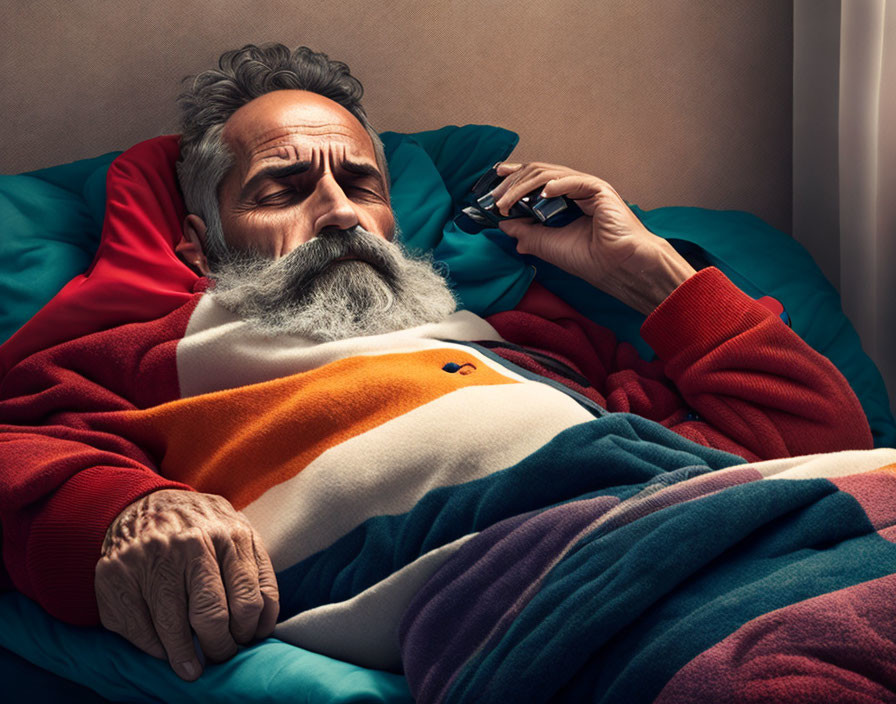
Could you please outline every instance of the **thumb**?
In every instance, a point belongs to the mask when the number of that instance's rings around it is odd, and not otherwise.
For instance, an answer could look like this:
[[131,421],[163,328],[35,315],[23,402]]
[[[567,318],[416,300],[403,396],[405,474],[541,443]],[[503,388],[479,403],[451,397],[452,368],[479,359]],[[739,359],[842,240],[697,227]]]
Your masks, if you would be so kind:
[[523,254],[535,254],[534,248],[537,248],[537,243],[539,239],[539,231],[543,229],[543,226],[530,222],[526,222],[524,218],[505,220],[500,221],[498,225],[500,230],[509,236],[517,240],[517,252]]

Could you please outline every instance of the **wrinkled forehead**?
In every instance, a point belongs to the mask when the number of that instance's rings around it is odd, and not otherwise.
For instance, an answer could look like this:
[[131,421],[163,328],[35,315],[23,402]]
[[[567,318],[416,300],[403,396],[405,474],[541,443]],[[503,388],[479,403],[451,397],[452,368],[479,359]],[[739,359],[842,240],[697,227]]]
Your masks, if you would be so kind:
[[[375,160],[375,154],[370,136],[356,117],[340,104],[316,93],[300,90],[278,90],[256,98],[234,112],[225,125],[222,137],[243,164],[260,152],[288,143],[301,151],[313,149],[316,145],[336,143],[356,156],[365,156]],[[298,158],[309,158],[308,154]]]

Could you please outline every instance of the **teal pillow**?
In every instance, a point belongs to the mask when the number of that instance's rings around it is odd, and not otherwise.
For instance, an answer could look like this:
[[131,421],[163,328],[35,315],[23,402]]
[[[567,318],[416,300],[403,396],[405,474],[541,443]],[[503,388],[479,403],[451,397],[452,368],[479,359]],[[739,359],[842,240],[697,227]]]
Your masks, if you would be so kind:
[[120,152],[112,152],[102,156],[17,175],[0,175],[0,301],[0,343],[6,340],[72,278],[87,269],[98,246],[105,208],[105,178],[109,165]]
[[[19,593],[0,594],[0,617],[4,626],[0,631],[0,646],[17,653],[34,663],[66,679],[85,685],[111,701],[149,701],[172,702],[192,701],[245,703],[302,701],[341,704],[381,702],[385,704],[413,704],[404,676],[365,668],[311,652],[272,638],[239,648],[237,655],[223,664],[208,666],[197,681],[190,683],[181,680],[166,661],[149,657],[118,635],[104,629],[71,626],[48,616],[37,604]],[[45,701],[41,689],[25,690],[17,679],[3,684],[8,695],[28,695],[8,701]],[[36,687],[43,686],[32,679],[30,683]]]
[[513,242],[496,229],[490,231],[491,236],[472,236],[459,229],[453,222],[453,216],[479,176],[494,164],[507,158],[518,142],[518,135],[502,128],[485,125],[467,125],[462,127],[454,126],[412,134],[382,133],[392,182],[391,195],[392,203],[405,245],[413,252],[430,251],[449,276],[460,306],[483,316],[513,308],[524,295],[534,276],[534,268],[523,264]]

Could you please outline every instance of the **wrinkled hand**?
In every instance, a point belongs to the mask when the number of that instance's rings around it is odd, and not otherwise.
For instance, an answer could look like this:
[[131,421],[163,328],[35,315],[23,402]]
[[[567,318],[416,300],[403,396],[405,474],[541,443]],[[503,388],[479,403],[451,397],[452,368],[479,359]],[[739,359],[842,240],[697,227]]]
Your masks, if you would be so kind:
[[191,626],[206,657],[212,661],[224,661],[236,654],[238,645],[271,635],[279,612],[279,595],[273,566],[260,538],[243,515],[221,496],[181,490],[158,490],[130,504],[110,525],[95,572],[95,590],[102,624],[151,655],[169,661],[175,672],[185,680],[196,680],[202,671],[193,643]]
[[665,240],[647,229],[610,184],[594,176],[557,165],[538,162],[523,164],[505,162],[498,166],[497,173],[506,177],[493,193],[499,211],[505,215],[522,196],[541,186],[546,197],[565,196],[575,201],[585,215],[561,228],[548,228],[525,218],[502,221],[499,226],[502,231],[517,240],[517,251],[536,256],[577,276],[646,314],[686,278],[696,272]]

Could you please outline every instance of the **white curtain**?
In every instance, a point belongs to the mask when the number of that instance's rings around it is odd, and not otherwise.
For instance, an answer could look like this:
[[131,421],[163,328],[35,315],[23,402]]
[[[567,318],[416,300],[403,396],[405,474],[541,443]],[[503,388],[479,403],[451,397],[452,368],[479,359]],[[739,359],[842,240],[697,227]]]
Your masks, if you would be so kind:
[[892,409],[896,415],[896,0],[794,0],[794,237],[807,248],[841,293],[844,310],[859,333],[865,352],[875,361],[889,390]]

